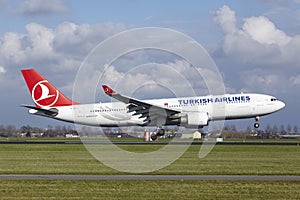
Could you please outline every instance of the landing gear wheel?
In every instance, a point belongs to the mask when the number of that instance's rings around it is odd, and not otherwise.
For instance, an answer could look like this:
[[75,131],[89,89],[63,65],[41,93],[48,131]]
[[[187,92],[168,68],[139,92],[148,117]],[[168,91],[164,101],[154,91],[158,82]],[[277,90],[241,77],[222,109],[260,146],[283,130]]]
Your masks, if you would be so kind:
[[157,136],[163,136],[165,134],[165,130],[160,128],[160,130],[159,128],[156,132]]
[[152,141],[156,141],[158,136],[156,135],[158,134],[152,133],[150,137],[151,137]]
[[254,126],[254,128],[257,128],[255,129],[259,128],[259,123],[255,123]]

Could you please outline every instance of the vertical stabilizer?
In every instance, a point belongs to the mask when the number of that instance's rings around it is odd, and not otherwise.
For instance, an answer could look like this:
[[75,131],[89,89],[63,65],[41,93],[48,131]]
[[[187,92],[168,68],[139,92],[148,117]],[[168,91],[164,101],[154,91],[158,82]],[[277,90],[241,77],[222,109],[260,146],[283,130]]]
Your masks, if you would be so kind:
[[74,102],[65,96],[55,87],[34,69],[29,69],[27,70],[21,70],[23,76],[25,80],[33,100],[37,108],[49,107],[66,106],[77,104],[79,103]]

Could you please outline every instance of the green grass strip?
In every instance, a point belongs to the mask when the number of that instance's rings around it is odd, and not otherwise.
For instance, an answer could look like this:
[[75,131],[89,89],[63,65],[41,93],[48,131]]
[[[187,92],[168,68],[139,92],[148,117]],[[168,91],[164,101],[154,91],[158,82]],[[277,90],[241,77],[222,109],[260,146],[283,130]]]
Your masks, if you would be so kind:
[[286,181],[48,181],[26,180],[20,181],[0,181],[0,195],[1,199],[88,199],[172,199],[300,199],[300,182]]

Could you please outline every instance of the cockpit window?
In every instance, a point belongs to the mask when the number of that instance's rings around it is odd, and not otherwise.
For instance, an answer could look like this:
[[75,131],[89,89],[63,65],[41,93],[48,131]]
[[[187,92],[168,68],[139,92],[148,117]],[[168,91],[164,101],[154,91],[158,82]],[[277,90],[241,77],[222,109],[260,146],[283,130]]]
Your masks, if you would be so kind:
[[271,98],[271,101],[276,101],[278,99],[275,98]]

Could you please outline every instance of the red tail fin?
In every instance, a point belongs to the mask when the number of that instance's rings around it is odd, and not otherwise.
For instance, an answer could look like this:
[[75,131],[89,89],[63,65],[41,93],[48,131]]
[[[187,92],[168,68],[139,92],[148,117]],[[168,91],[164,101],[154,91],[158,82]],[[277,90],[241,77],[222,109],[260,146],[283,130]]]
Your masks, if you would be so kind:
[[27,70],[21,70],[22,73],[27,85],[30,92],[33,100],[37,108],[46,107],[66,106],[70,105],[79,104],[75,102],[66,97],[49,82],[35,70],[33,69],[29,69]]

